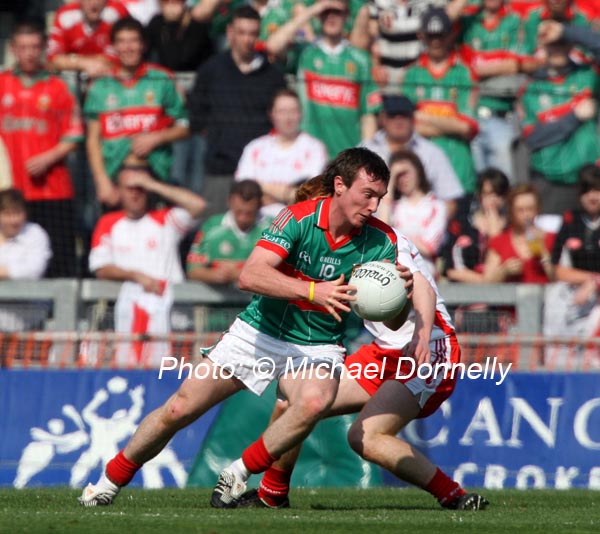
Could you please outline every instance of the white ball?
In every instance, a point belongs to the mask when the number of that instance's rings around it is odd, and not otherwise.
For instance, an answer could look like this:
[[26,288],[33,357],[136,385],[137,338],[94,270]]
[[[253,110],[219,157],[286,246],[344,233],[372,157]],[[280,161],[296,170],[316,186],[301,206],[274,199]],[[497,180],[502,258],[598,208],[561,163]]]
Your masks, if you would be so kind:
[[351,302],[351,306],[354,312],[364,319],[372,321],[384,321],[397,315],[406,306],[407,298],[404,282],[393,264],[389,262],[373,261],[355,266],[348,284],[357,287],[356,300]]

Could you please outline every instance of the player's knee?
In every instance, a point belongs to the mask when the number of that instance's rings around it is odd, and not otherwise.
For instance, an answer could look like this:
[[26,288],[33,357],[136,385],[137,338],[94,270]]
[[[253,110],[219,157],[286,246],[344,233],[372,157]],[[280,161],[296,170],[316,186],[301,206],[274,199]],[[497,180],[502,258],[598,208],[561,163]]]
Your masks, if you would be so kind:
[[171,399],[167,403],[164,407],[162,417],[162,421],[165,426],[169,428],[180,428],[187,425],[192,417],[192,410],[185,398],[176,395]]
[[356,453],[362,456],[364,448],[364,441],[365,435],[364,430],[362,425],[359,421],[355,421],[348,431],[347,439],[350,446]]
[[321,394],[309,394],[300,399],[299,404],[299,408],[301,411],[303,419],[310,422],[319,420],[325,413],[331,404],[332,400]]

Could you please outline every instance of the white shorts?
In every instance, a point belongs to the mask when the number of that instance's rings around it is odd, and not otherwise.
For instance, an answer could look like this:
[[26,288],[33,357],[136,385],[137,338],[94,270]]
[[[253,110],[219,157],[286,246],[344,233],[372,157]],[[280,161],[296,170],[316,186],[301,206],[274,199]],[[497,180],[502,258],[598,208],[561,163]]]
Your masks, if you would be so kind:
[[330,344],[326,345],[300,345],[276,339],[259,331],[238,318],[234,322],[228,331],[207,355],[210,360],[237,378],[251,391],[260,396],[271,382],[291,370],[300,369],[304,366],[309,367],[314,364],[324,363],[336,371],[335,377],[341,372],[345,355],[345,350],[342,346]]

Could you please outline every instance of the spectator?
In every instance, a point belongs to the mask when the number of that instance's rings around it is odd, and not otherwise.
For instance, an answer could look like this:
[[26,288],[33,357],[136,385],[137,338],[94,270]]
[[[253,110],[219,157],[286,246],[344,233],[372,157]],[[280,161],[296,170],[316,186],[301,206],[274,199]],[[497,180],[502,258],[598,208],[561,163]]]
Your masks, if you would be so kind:
[[163,69],[143,61],[144,44],[142,24],[130,17],[119,21],[113,26],[111,37],[119,62],[110,76],[99,79],[91,86],[85,104],[84,109],[88,123],[87,144],[88,156],[93,175],[98,200],[112,207],[118,203],[120,197],[112,181],[123,164],[136,165],[149,165],[158,179],[165,180],[170,176],[171,162],[171,143],[186,136],[188,132],[188,122],[183,102],[176,90],[171,74]]
[[424,15],[419,36],[425,46],[425,51],[419,58],[415,64],[407,69],[403,87],[404,94],[417,104],[417,110],[415,116],[417,133],[429,138],[446,153],[466,193],[470,194],[474,193],[476,178],[473,160],[469,143],[477,133],[478,127],[474,118],[477,101],[474,76],[470,70],[459,58],[454,49],[454,41],[451,22],[444,9],[433,8]]
[[269,117],[273,125],[272,132],[253,140],[245,147],[236,172],[236,180],[253,179],[259,183],[263,192],[263,214],[274,217],[286,204],[293,203],[296,186],[307,179],[318,175],[324,168],[328,160],[326,148],[319,140],[300,130],[300,123],[302,115],[298,94],[288,89],[281,89],[274,96],[269,112]]
[[[563,284],[558,284],[554,292],[548,295],[547,305],[552,311],[550,324],[545,322],[546,331],[554,335],[570,335],[582,339],[600,336],[600,168],[595,165],[586,165],[580,170],[578,184],[580,209],[565,212],[562,227],[555,241],[552,253],[552,261],[556,271],[556,279]],[[596,362],[599,354],[596,348],[592,349]]]
[[227,30],[230,50],[213,56],[199,68],[194,87],[190,95],[191,128],[193,133],[200,133],[206,130],[208,147],[206,165],[207,174],[204,193],[210,204],[210,214],[224,211],[231,181],[244,147],[253,139],[268,132],[270,127],[267,111],[276,91],[286,86],[281,72],[269,63],[265,57],[254,50],[260,30],[260,15],[250,6],[243,6],[235,11],[232,21]]
[[259,184],[253,180],[243,180],[233,184],[229,193],[229,211],[213,216],[207,220],[197,234],[187,259],[187,271],[189,279],[212,284],[227,284],[236,283],[244,263],[264,231],[272,220],[260,214],[262,192]]
[[[15,189],[7,189],[0,192],[0,280],[36,280],[42,278],[52,255],[48,235],[39,225],[27,221],[26,205],[21,192]],[[0,332],[22,332],[26,330],[41,328],[41,322],[50,314],[46,303],[33,302],[28,305],[22,303],[2,302],[0,306]]]
[[49,66],[55,70],[78,71],[82,72],[93,78],[105,75],[109,73],[115,58],[111,43],[110,35],[112,26],[117,20],[129,16],[127,9],[119,2],[115,0],[80,0],[63,5],[57,10],[51,30],[48,46],[48,54]]
[[[184,276],[179,257],[178,244],[187,232],[193,228],[205,208],[205,200],[188,190],[167,184],[153,178],[149,167],[124,166],[119,170],[117,189],[121,203],[122,211],[111,212],[100,218],[94,232],[89,262],[90,270],[100,279],[124,281],[115,307],[115,331],[119,333],[164,335],[170,331],[170,313],[172,302],[171,284],[184,281]],[[168,344],[163,343],[149,344],[146,348],[140,343],[119,343],[116,360],[119,365],[158,364],[161,357],[168,354]],[[176,207],[150,211],[149,194],[159,195]]]
[[552,279],[554,270],[551,262],[550,253],[554,239],[552,234],[543,233],[534,226],[535,219],[539,212],[540,201],[537,192],[531,185],[523,184],[516,187],[509,193],[507,207],[509,227],[500,234],[489,241],[488,249],[484,265],[484,281],[489,282],[512,282],[545,284]]
[[[213,53],[208,24],[195,21],[186,5],[185,0],[161,0],[160,5],[161,12],[152,19],[147,27],[148,49],[148,57],[176,73],[177,86],[182,95],[187,95],[194,83],[194,73]],[[183,183],[187,187],[197,192],[201,192],[205,173],[204,164],[206,152],[206,141],[204,136],[196,133],[173,144],[173,163],[171,175],[174,182]]]
[[514,98],[514,89],[518,84],[515,76],[519,71],[518,44],[518,37],[521,21],[518,15],[509,11],[506,6],[506,0],[485,0],[475,13],[460,19],[462,48],[462,56],[467,59],[480,81],[481,96],[478,103],[477,111],[479,130],[471,145],[476,172],[482,172],[485,168],[493,167],[499,169],[512,180],[513,173],[512,162],[512,146],[516,136],[515,126],[513,118]]
[[37,224],[27,221],[26,204],[21,192],[15,189],[7,189],[0,192],[0,280],[39,279],[43,277],[52,254],[49,237],[43,228]]
[[523,138],[531,151],[530,166],[532,182],[536,184],[542,199],[542,213],[559,214],[577,205],[576,181],[578,169],[586,164],[595,162],[600,156],[600,143],[598,139],[596,122],[597,110],[593,95],[597,93],[598,77],[590,66],[575,64],[569,57],[570,45],[564,41],[556,41],[545,46],[547,55],[545,66],[534,73],[530,82],[520,90],[520,111],[523,122]]
[[386,92],[395,93],[402,83],[407,66],[416,60],[422,52],[422,43],[418,37],[422,17],[429,8],[433,6],[444,9],[451,21],[457,20],[467,0],[398,0],[368,0],[370,18],[369,31],[373,54],[373,77],[378,84],[386,88]]
[[594,58],[596,64],[600,66],[600,33],[591,29],[580,26],[565,24],[555,21],[549,20],[541,23],[538,29],[538,40],[540,45],[543,46],[562,39],[568,43],[580,46],[586,49]]
[[299,57],[297,77],[303,106],[303,130],[324,142],[331,158],[344,149],[355,146],[363,139],[371,138],[376,130],[375,113],[378,109],[380,100],[376,87],[371,78],[371,63],[368,53],[349,44],[344,38],[344,25],[349,13],[347,1],[327,1],[316,3],[303,13],[283,26],[268,39],[266,47],[269,52],[281,57],[293,42],[297,32],[306,22],[308,17],[319,16],[322,25],[319,39],[313,44],[306,43]]
[[431,192],[431,187],[428,181],[423,164],[417,155],[409,150],[401,150],[394,153],[391,157],[389,165],[390,169],[390,183],[388,187],[389,192],[383,202],[389,197],[391,201],[391,211],[388,223],[407,237],[413,242],[421,254],[432,275],[436,275],[435,261],[445,234],[447,220],[446,207],[443,201],[437,199]]
[[[543,5],[529,12],[529,13],[523,24],[521,35],[521,53],[523,56],[520,67],[523,72],[532,73],[536,71],[546,63],[546,59],[545,55],[547,51],[539,48],[537,38],[540,24],[544,21],[553,20],[567,23],[571,25],[588,28],[590,24],[587,17],[578,8],[574,6],[573,0],[543,0]],[[573,59],[580,61],[584,60],[585,56],[581,51],[573,50]]]
[[13,186],[22,192],[27,203],[30,219],[44,228],[49,234],[53,252],[53,257],[47,273],[49,277],[69,277],[75,275],[75,252],[73,186],[65,161],[66,156],[75,150],[77,144],[83,137],[83,128],[77,103],[64,82],[58,77],[50,75],[42,68],[42,61],[46,39],[40,26],[26,22],[16,25],[11,38],[11,49],[16,61],[15,69],[0,73],[1,115],[0,134],[12,167]]
[[364,141],[361,145],[375,152],[388,163],[393,152],[402,149],[409,149],[417,155],[423,164],[427,178],[436,197],[446,202],[446,206],[449,217],[453,216],[456,211],[456,201],[464,195],[463,189],[446,154],[432,142],[415,132],[415,123],[414,119],[415,105],[406,97],[402,95],[384,95],[382,101],[382,110],[380,114],[380,121],[382,128],[371,139]]
[[479,283],[484,282],[483,271],[485,257],[489,240],[499,235],[505,228],[506,224],[505,205],[510,187],[508,179],[504,173],[497,169],[489,168],[479,175],[478,180],[476,199],[477,203],[474,211],[469,214],[460,214],[449,223],[447,240],[444,246],[444,265],[446,276],[450,281],[472,283]]

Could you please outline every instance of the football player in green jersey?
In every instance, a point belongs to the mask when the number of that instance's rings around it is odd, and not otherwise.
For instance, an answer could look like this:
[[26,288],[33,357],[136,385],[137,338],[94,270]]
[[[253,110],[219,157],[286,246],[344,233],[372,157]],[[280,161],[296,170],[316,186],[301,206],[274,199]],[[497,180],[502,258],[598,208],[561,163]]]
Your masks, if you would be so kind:
[[[192,371],[176,393],[162,406],[146,416],[124,449],[109,462],[99,481],[86,487],[80,499],[82,506],[110,505],[121,487],[128,484],[140,467],[159,453],[175,434],[221,401],[245,388],[260,395],[274,379],[290,404],[288,410],[268,428],[261,437],[244,451],[241,459],[221,474],[213,498],[226,504],[243,494],[249,474],[263,472],[284,452],[302,441],[311,431],[335,399],[345,351],[340,343],[354,287],[345,284],[354,264],[375,260],[397,261],[397,238],[393,230],[373,216],[387,190],[390,170],[379,156],[364,148],[353,148],[341,152],[323,173],[329,196],[295,204],[284,210],[262,237],[246,262],[239,278],[239,288],[256,293],[252,302],[200,364],[202,376]],[[407,269],[400,273],[410,286],[413,279]],[[393,318],[390,325],[398,327]]]

